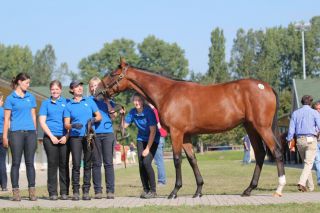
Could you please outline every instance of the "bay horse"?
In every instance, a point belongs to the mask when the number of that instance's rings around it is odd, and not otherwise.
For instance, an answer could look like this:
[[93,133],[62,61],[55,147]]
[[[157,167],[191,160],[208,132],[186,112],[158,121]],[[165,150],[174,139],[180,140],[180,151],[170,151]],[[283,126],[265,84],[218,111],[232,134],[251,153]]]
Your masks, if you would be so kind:
[[102,95],[112,96],[128,89],[134,89],[144,97],[158,109],[160,119],[162,126],[170,132],[172,142],[173,158],[176,174],[176,179],[174,188],[168,198],[176,198],[178,190],[182,187],[181,158],[182,149],[184,149],[188,160],[193,170],[197,184],[197,188],[193,197],[198,197],[202,196],[203,179],[200,173],[191,141],[191,136],[195,134],[214,133],[224,132],[233,128],[242,123],[248,134],[255,154],[256,164],[251,182],[242,194],[242,196],[250,196],[252,190],[257,187],[266,152],[263,141],[270,150],[276,161],[279,183],[274,196],[282,196],[282,192],[283,188],[286,183],[282,151],[282,147],[278,138],[277,114],[278,104],[278,95],[266,82],[250,79],[238,80],[226,83],[205,86],[193,82],[179,81],[164,77],[146,70],[141,69],[130,66],[122,59],[117,69],[104,77],[101,82],[96,91],[95,96]]

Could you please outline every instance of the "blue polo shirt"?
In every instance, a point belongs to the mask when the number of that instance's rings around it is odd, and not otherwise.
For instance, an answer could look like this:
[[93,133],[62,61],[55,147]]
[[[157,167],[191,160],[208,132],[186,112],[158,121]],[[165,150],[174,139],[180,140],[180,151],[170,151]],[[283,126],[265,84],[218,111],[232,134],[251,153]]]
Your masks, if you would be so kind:
[[0,107],[0,134],[4,133],[3,132],[4,117],[4,108],[2,107]]
[[[149,137],[150,133],[150,126],[155,126],[157,125],[157,121],[154,113],[152,109],[148,106],[144,106],[143,110],[140,114],[138,113],[136,108],[131,109],[125,118],[125,122],[129,124],[133,123],[137,126],[138,130],[137,141],[148,142]],[[156,143],[158,143],[160,138],[160,134],[157,128],[156,129],[156,133],[154,141]]]
[[78,129],[72,128],[70,132],[70,136],[85,136],[86,127],[87,121],[93,117],[93,113],[97,112],[98,108],[95,102],[91,99],[87,97],[83,97],[81,101],[79,102],[75,102],[73,98],[67,104],[64,111],[64,118],[70,118],[72,124],[76,123],[80,123],[84,126],[80,129]]
[[51,97],[48,99],[43,101],[40,108],[39,115],[40,116],[46,116],[46,123],[51,132],[54,136],[62,136],[66,134],[66,130],[64,127],[64,122],[63,113],[66,106],[69,101],[63,97],[61,97],[54,102],[51,98]]
[[[99,134],[108,133],[112,133],[113,131],[112,121],[108,112],[109,112],[109,110],[107,104],[103,101],[105,100],[97,100],[92,96],[88,97],[91,98],[96,104],[98,108],[100,113],[101,113],[102,119],[100,122],[96,122],[95,125],[95,133]],[[110,101],[111,106],[114,107],[115,105],[116,104],[112,101]]]
[[36,108],[36,100],[34,96],[26,90],[25,95],[23,98],[17,95],[15,91],[13,91],[6,99],[4,106],[5,111],[6,110],[11,110],[10,127],[11,131],[26,130],[36,130],[33,121],[31,112],[32,108]]

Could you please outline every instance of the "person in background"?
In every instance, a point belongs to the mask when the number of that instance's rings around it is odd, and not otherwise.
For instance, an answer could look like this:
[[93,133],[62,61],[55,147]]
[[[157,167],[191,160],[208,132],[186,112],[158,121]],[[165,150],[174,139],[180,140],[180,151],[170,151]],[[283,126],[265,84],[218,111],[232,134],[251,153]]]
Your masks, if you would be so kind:
[[[6,147],[10,146],[12,157],[11,178],[13,195],[12,200],[15,201],[21,201],[19,186],[19,171],[23,152],[26,166],[29,192],[29,201],[37,201],[35,186],[35,176],[36,176],[34,164],[35,152],[37,147],[36,122],[36,100],[34,96],[27,91],[30,85],[30,78],[28,74],[24,73],[19,73],[12,81],[12,87],[13,91],[6,99],[4,106],[5,111],[4,114],[3,142],[3,146]],[[9,125],[10,127],[10,143],[9,145],[8,137]]]
[[0,92],[0,180],[1,190],[4,191],[8,191],[7,186],[7,170],[6,165],[7,147],[6,149],[3,145],[3,127],[4,119],[3,96],[2,92]]
[[244,149],[243,164],[247,164],[251,163],[251,159],[250,154],[251,144],[250,139],[248,135],[247,135],[245,136],[244,136],[242,140],[243,140]]
[[101,115],[96,104],[89,98],[83,97],[83,83],[77,80],[75,80],[70,83],[70,92],[74,97],[68,102],[64,111],[64,124],[66,129],[70,131],[70,139],[69,139],[72,156],[72,176],[73,196],[72,200],[77,201],[80,199],[79,191],[80,187],[80,169],[82,153],[83,153],[84,167],[83,183],[82,188],[83,193],[82,200],[91,200],[89,193],[91,184],[91,167],[92,169],[91,160],[92,151],[88,144],[85,135],[88,121],[92,121],[90,122],[93,123],[101,121]]
[[[149,106],[144,104],[144,98],[139,94],[137,93],[133,95],[133,100],[134,108],[131,109],[125,118],[124,128],[127,128],[131,123],[135,123],[138,129],[137,140],[137,146],[139,165],[140,176],[143,187],[143,191],[140,197],[145,199],[154,198],[156,197],[156,187],[155,176],[154,171],[152,167],[152,161],[156,153],[159,141],[160,134],[156,126],[157,124],[156,118],[152,110]],[[119,113],[125,113],[123,108]]]
[[63,97],[61,97],[62,88],[61,81],[55,80],[50,83],[50,89],[51,97],[43,101],[40,108],[39,115],[39,121],[42,128],[44,132],[43,142],[47,157],[48,164],[47,177],[47,186],[50,200],[58,200],[57,183],[57,172],[59,168],[59,181],[61,200],[67,200],[69,192],[69,164],[68,166],[69,158],[69,144],[67,144],[68,138],[69,137],[68,133],[64,127],[63,118],[63,113],[68,101]]
[[[317,149],[314,163],[316,170],[317,181],[317,185],[320,186],[320,129],[318,129],[317,142]],[[314,105],[314,109],[317,110],[318,113],[320,113],[320,100],[316,101]]]
[[114,199],[114,177],[113,154],[114,150],[113,149],[115,141],[115,137],[113,132],[113,128],[112,121],[115,117],[115,113],[114,108],[115,104],[108,99],[100,100],[95,99],[93,95],[98,85],[102,81],[97,77],[93,77],[89,82],[89,89],[91,94],[90,98],[97,104],[99,111],[102,116],[102,120],[95,123],[95,131],[96,135],[95,140],[95,145],[93,149],[92,166],[92,170],[93,180],[95,195],[95,199],[102,199],[101,172],[102,161],[103,161],[105,176],[107,199]]
[[155,163],[157,167],[158,175],[158,186],[165,185],[166,183],[166,174],[164,162],[163,153],[163,149],[165,145],[165,137],[167,136],[167,132],[161,125],[158,113],[158,111],[150,102],[149,104],[148,104],[152,110],[153,110],[156,117],[157,123],[157,127],[160,133],[160,138],[158,146],[156,153],[154,157]]
[[297,138],[297,148],[302,160],[304,163],[304,167],[301,174],[299,181],[297,185],[299,191],[306,192],[308,187],[309,191],[314,191],[314,187],[311,170],[313,165],[316,153],[317,147],[317,135],[316,128],[320,129],[320,117],[319,113],[315,110],[311,108],[311,105],[313,100],[312,96],[308,95],[304,95],[301,100],[303,106],[292,113],[292,118],[291,116],[288,134],[286,139],[289,143],[293,138],[295,134]]

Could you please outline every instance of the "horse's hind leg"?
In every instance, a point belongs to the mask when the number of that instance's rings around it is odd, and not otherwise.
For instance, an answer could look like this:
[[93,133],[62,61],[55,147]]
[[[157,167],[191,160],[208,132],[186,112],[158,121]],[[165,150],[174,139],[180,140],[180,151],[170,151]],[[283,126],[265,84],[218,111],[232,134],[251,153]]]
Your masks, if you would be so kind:
[[282,146],[280,142],[275,136],[272,131],[271,128],[269,129],[258,130],[260,134],[266,145],[267,145],[276,161],[277,168],[278,172],[278,184],[279,184],[275,193],[274,196],[278,196],[276,197],[282,196],[282,191],[286,183],[286,182],[283,157]]
[[244,124],[245,128],[249,136],[254,152],[256,161],[256,165],[254,171],[252,179],[249,186],[248,187],[242,194],[242,196],[250,196],[252,190],[256,188],[257,187],[265,157],[266,153],[265,149],[262,142],[261,138],[258,133],[251,125],[247,124]]
[[181,158],[182,146],[183,138],[183,134],[177,130],[173,129],[170,129],[171,137],[172,141],[173,157],[176,174],[176,181],[174,189],[172,191],[168,197],[168,199],[172,199],[177,197],[177,193],[182,186],[182,182],[181,165],[182,160]]
[[192,145],[190,136],[185,136],[183,146],[183,148],[185,152],[190,165],[192,167],[196,180],[197,185],[197,189],[194,195],[193,194],[193,198],[200,197],[202,196],[202,187],[204,183],[198,167],[197,160],[195,154],[193,150],[193,146]]

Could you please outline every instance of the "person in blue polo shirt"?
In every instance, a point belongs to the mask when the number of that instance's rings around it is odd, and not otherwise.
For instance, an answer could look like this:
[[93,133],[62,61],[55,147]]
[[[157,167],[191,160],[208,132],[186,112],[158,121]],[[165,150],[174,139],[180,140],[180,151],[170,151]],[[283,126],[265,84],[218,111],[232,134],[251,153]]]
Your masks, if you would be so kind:
[[[102,116],[102,120],[95,123],[95,132],[96,134],[95,145],[93,149],[92,168],[92,172],[95,195],[96,199],[102,199],[101,172],[102,160],[103,160],[105,175],[107,199],[114,199],[114,178],[113,155],[113,149],[115,141],[115,137],[113,132],[113,128],[112,121],[115,117],[115,113],[114,108],[115,104],[107,99],[103,100],[98,100],[91,96],[90,97],[97,105],[100,112]],[[94,77],[89,81],[89,85],[90,93],[93,95],[98,85],[101,81],[98,77]]]
[[57,171],[59,168],[59,176],[60,194],[62,200],[68,200],[69,182],[69,164],[68,166],[69,158],[69,149],[67,143],[68,138],[68,134],[64,126],[63,117],[63,113],[67,103],[67,100],[63,97],[61,97],[62,88],[61,81],[55,80],[50,83],[50,89],[51,97],[43,101],[40,108],[39,115],[39,121],[42,128],[45,134],[43,140],[44,147],[46,152],[48,161],[47,180],[47,186],[50,200],[58,200],[57,185]]
[[81,156],[83,151],[84,166],[83,187],[82,185],[83,195],[82,200],[90,200],[89,192],[91,184],[91,151],[88,147],[85,135],[86,133],[86,126],[88,121],[97,122],[101,121],[101,115],[95,102],[91,99],[83,96],[83,83],[77,80],[75,80],[70,83],[70,93],[74,96],[67,105],[64,111],[64,120],[65,128],[70,131],[70,145],[72,156],[72,164],[73,162],[72,173],[73,197],[72,199],[76,201],[80,199],[79,195],[79,191],[80,185],[79,186]]
[[7,191],[7,179],[6,162],[7,148],[4,147],[2,141],[3,141],[2,137],[3,133],[4,113],[3,103],[3,95],[1,91],[0,93],[0,183],[2,191]]
[[34,96],[27,91],[30,84],[30,78],[28,74],[24,73],[19,73],[12,81],[12,87],[14,91],[7,97],[4,106],[5,112],[5,116],[3,132],[3,143],[4,147],[8,147],[8,131],[10,126],[11,135],[10,136],[10,147],[12,155],[11,180],[12,184],[13,196],[12,201],[21,201],[19,189],[19,171],[22,155],[24,153],[26,167],[29,191],[29,199],[32,201],[38,200],[35,194],[35,177],[34,158],[37,145],[36,126],[36,100]]
[[[143,191],[140,197],[147,199],[156,197],[156,188],[155,175],[154,171],[152,167],[152,161],[156,153],[160,137],[160,134],[157,128],[157,121],[155,115],[153,111],[148,105],[144,104],[144,98],[139,94],[137,93],[132,96],[133,103],[135,108],[131,109],[125,118],[125,122],[124,127],[127,128],[132,122],[136,125],[138,129],[137,140],[137,147],[139,164],[139,168],[140,176],[143,187]],[[124,114],[124,109],[119,112]]]

